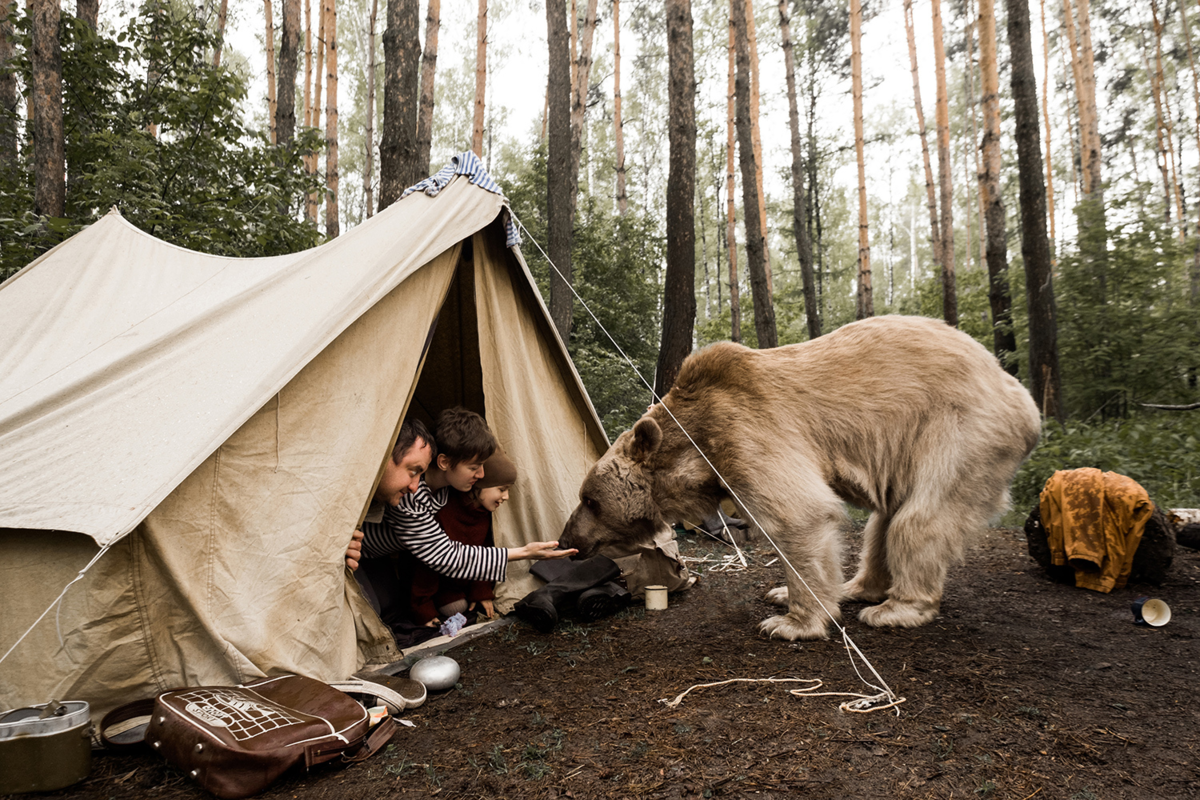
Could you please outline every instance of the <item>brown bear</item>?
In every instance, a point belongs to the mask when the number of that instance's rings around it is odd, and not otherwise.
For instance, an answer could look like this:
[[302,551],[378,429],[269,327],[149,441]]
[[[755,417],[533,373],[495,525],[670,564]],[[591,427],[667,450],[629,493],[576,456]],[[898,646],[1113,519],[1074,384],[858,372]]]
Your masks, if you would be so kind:
[[[852,323],[814,341],[762,351],[720,342],[690,355],[668,394],[614,443],[587,475],[580,489],[581,502],[567,521],[559,543],[587,557],[606,544],[649,538],[664,524],[703,519],[731,492],[803,580],[787,569],[787,586],[769,591],[766,600],[789,609],[760,623],[761,632],[788,640],[825,638],[831,618],[840,620],[840,599],[879,603],[863,609],[859,619],[872,626],[921,626],[938,613],[948,566],[962,555],[964,533],[981,527],[1007,506],[1009,481],[1039,440],[1040,416],[1031,396],[984,347],[967,335],[934,319],[887,316]],[[843,502],[870,510],[857,575],[843,585],[840,530],[845,515]]]

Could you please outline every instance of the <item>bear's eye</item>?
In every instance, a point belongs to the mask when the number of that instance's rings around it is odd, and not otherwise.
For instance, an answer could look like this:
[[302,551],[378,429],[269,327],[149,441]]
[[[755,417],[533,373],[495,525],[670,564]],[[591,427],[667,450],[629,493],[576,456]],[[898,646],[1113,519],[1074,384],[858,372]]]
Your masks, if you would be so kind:
[[583,502],[586,508],[594,515],[599,515],[600,508],[598,503],[592,498],[588,497],[584,497]]

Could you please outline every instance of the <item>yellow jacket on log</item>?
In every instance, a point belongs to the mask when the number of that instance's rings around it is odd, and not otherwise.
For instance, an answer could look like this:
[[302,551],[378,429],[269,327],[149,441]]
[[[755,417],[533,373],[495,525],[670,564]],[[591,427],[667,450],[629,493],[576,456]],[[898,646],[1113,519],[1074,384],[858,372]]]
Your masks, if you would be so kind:
[[1046,531],[1052,560],[1055,565],[1069,565],[1075,569],[1075,586],[1106,593],[1126,585],[1133,559],[1153,507],[1147,492],[1137,483],[1126,476],[1093,468],[1056,471],[1047,482],[1040,496],[1041,519]]

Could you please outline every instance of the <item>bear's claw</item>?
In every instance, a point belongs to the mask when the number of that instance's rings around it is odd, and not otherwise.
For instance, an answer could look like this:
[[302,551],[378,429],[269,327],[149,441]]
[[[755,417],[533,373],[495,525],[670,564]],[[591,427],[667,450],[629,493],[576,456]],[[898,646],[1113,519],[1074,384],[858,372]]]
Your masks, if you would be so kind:
[[772,639],[776,638],[791,641],[828,639],[828,622],[816,617],[803,621],[789,614],[767,618],[759,624],[759,631]]

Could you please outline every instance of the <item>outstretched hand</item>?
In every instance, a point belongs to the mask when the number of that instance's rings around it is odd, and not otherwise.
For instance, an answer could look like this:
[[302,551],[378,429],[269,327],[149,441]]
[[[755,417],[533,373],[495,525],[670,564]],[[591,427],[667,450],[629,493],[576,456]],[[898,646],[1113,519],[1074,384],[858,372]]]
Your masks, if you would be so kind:
[[558,549],[558,541],[549,541],[547,542],[533,542],[522,547],[509,550],[509,560],[545,560],[566,558],[578,553],[578,549]]
[[356,571],[362,556],[362,540],[365,534],[360,530],[355,530],[347,547],[345,556],[346,564],[352,571]]

